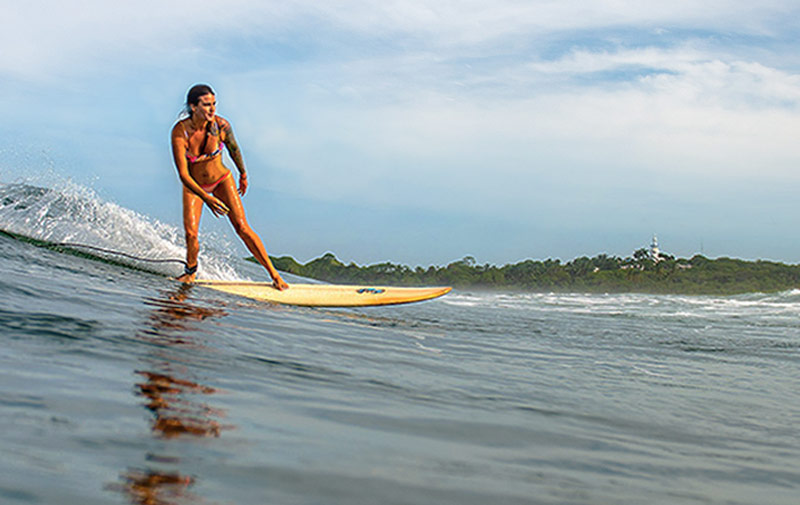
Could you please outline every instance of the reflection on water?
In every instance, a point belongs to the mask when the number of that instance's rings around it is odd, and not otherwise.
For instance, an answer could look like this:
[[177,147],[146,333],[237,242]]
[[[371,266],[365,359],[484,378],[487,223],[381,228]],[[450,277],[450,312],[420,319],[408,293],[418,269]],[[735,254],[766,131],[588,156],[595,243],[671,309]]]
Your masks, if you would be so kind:
[[203,347],[192,336],[185,334],[200,331],[202,328],[196,324],[210,318],[218,318],[228,315],[223,309],[196,306],[186,301],[194,286],[188,285],[182,285],[177,289],[162,293],[162,298],[145,298],[144,304],[154,308],[148,315],[150,324],[139,333],[139,338],[151,343],[163,345],[165,349],[173,349],[180,346],[187,346],[192,348]]
[[[148,298],[143,303],[153,308],[148,314],[148,326],[136,334],[139,339],[156,346],[146,361],[146,369],[135,371],[143,380],[135,384],[137,397],[143,398],[143,405],[153,416],[151,429],[155,437],[162,439],[219,437],[222,430],[233,427],[220,425],[219,419],[226,413],[196,399],[215,394],[218,390],[187,377],[186,365],[189,353],[208,349],[195,337],[202,329],[202,322],[212,318],[225,317],[224,310],[196,306],[188,300],[192,286],[183,284],[177,289],[163,293],[160,298]],[[194,476],[187,476],[176,470],[164,470],[164,466],[180,466],[180,458],[168,455],[148,454],[146,468],[130,468],[120,475],[121,482],[111,487],[125,493],[132,503],[140,505],[174,505],[178,503],[202,503],[201,498],[190,494],[187,489],[197,480]]]
[[174,473],[156,471],[152,470],[139,470],[131,469],[120,476],[124,484],[113,486],[125,493],[130,499],[132,503],[139,505],[173,505],[177,503],[198,503],[199,499],[187,491],[188,487],[195,482],[193,478]]
[[215,393],[215,389],[186,380],[176,378],[166,374],[146,371],[136,371],[147,378],[146,382],[137,384],[140,390],[140,395],[147,398],[145,405],[155,416],[152,427],[153,431],[167,438],[179,436],[184,434],[198,436],[219,436],[221,425],[211,417],[223,415],[220,410],[211,408],[204,404],[188,400],[186,396],[194,393],[209,394]]

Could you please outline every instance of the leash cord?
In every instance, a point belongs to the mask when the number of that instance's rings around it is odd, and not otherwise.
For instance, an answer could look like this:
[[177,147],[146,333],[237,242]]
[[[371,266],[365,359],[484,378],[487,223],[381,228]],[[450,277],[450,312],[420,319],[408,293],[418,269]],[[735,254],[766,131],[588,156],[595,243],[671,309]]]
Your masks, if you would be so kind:
[[121,256],[134,260],[155,263],[178,263],[188,267],[186,260],[174,259],[154,259],[141,257],[118,251],[82,244],[64,242],[66,243],[55,243],[51,246],[61,247],[83,248],[105,253]]

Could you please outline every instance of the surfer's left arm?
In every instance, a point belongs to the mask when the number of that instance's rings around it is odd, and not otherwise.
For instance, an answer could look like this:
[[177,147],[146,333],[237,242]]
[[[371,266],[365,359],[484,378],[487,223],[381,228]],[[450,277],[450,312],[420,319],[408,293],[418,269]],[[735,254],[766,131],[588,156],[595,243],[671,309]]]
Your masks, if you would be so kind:
[[230,156],[239,172],[239,191],[240,195],[244,195],[247,189],[248,184],[247,179],[247,174],[241,150],[235,137],[230,123],[226,120],[221,120],[221,130],[224,137],[224,144],[228,151]]

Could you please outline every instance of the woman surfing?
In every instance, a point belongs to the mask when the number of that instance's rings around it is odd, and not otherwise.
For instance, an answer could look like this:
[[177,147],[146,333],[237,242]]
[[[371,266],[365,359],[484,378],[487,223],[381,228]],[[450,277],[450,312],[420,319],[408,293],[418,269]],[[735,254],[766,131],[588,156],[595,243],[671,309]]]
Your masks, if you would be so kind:
[[[284,290],[289,287],[274,267],[259,236],[254,232],[247,222],[241,198],[246,192],[248,186],[246,169],[241,152],[229,122],[216,114],[216,93],[207,85],[199,84],[192,87],[187,94],[185,113],[189,116],[176,123],[171,132],[171,141],[173,157],[183,188],[183,220],[187,247],[185,272],[177,280],[184,282],[194,282],[197,269],[199,245],[198,234],[203,205],[207,205],[215,216],[227,215],[236,232],[256,259],[268,272],[276,289]],[[239,173],[239,184],[237,189],[232,172],[222,164],[222,147],[227,149]]]

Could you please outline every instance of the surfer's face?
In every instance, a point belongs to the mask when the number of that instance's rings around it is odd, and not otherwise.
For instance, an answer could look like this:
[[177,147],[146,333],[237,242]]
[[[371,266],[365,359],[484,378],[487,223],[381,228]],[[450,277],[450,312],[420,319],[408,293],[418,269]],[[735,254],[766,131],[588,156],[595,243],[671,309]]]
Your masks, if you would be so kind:
[[216,109],[216,102],[215,95],[211,94],[207,94],[200,97],[199,98],[197,105],[193,106],[193,114],[201,116],[205,121],[213,121]]

